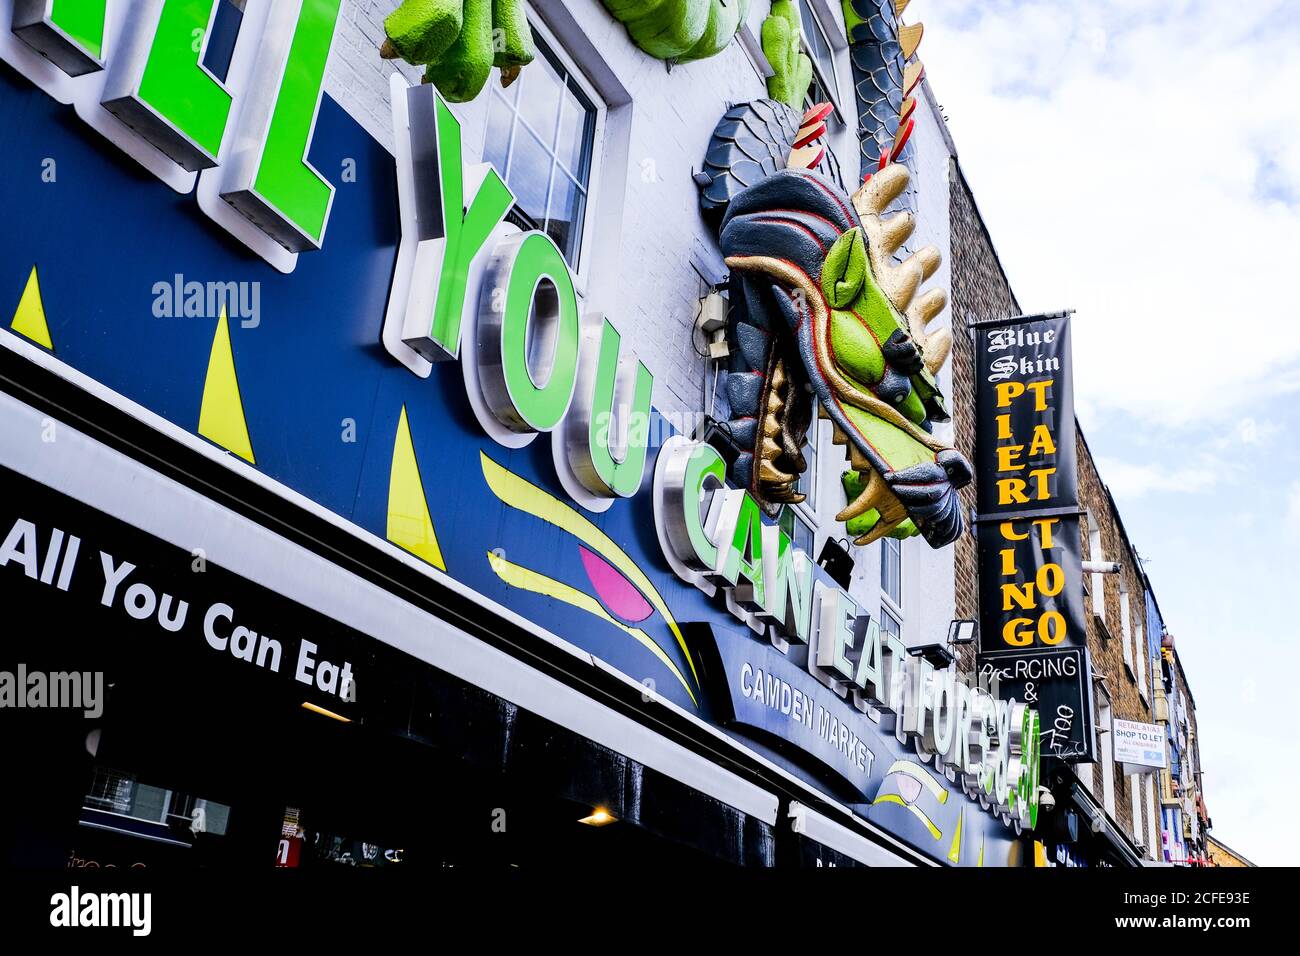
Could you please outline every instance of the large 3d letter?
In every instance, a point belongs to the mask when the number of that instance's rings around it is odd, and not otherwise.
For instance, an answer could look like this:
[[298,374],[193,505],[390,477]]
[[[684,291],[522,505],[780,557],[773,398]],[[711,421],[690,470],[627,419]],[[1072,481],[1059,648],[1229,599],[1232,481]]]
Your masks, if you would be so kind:
[[505,239],[494,251],[480,296],[478,370],[484,396],[495,417],[510,430],[522,434],[552,431],[568,412],[575,385],[580,334],[578,307],[573,281],[559,248],[544,232],[529,232]]
[[203,67],[202,60],[218,0],[139,0],[130,7],[118,50],[114,50],[102,99],[103,106],[187,171],[194,171],[214,167],[227,127],[232,101],[231,93]]
[[[465,171],[462,162],[460,125],[431,84],[407,88],[404,80],[395,76],[392,87],[402,225],[399,259],[386,321],[385,342],[391,352],[411,366],[401,349],[410,349],[426,362],[459,357],[464,313],[477,313],[477,299],[467,302],[471,267],[514,202],[514,197],[492,166],[484,164]],[[427,366],[418,373],[428,375]]]
[[14,33],[70,76],[79,76],[103,69],[106,5],[108,0],[14,0],[13,25]]
[[253,69],[244,83],[232,159],[222,181],[221,196],[292,253],[319,249],[323,241],[335,189],[308,161],[325,72],[342,0],[274,0]]
[[588,322],[582,348],[574,408],[565,421],[564,444],[570,468],[586,490],[601,498],[632,497],[640,490],[646,459],[652,396],[654,379],[649,370],[631,354],[621,354],[621,336],[607,318]]
[[655,525],[662,550],[674,572],[683,580],[693,584],[709,595],[715,594],[716,586],[709,578],[715,575],[720,558],[719,549],[710,536],[704,514],[706,502],[710,507],[725,494],[726,462],[712,446],[675,435],[668,439],[660,450],[654,474]]

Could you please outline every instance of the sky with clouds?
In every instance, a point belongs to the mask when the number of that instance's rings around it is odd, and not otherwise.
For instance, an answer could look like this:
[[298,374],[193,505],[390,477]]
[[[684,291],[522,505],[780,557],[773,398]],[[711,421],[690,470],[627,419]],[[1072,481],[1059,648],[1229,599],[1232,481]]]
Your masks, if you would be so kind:
[[1001,259],[1026,312],[1074,308],[1076,402],[1080,423],[1145,565],[1188,674],[1200,725],[1205,794],[1215,836],[1260,864],[1295,864],[1294,804],[1300,785],[1296,711],[1300,564],[1300,309],[1290,287],[1300,262],[1300,4],[1259,0],[1246,4],[1184,0],[914,0],[904,19],[926,24],[920,53]]

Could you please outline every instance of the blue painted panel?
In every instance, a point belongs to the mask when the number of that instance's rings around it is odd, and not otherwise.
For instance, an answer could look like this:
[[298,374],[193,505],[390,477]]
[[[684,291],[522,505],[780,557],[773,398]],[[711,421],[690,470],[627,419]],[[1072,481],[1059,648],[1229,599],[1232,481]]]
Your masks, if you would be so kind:
[[[323,101],[310,159],[338,188],[323,251],[301,255],[295,273],[281,276],[203,216],[193,196],[178,196],[80,123],[72,112],[0,68],[0,116],[10,134],[0,139],[0,206],[8,222],[0,237],[0,310],[13,309],[36,265],[56,358],[195,435],[217,316],[158,317],[159,290],[181,282],[257,284],[257,316],[230,318],[233,353],[257,469],[376,535],[386,537],[388,484],[398,420],[405,406],[431,514],[449,575],[603,659],[709,721],[714,719],[707,694],[690,678],[691,666],[660,613],[625,625],[641,628],[688,682],[684,687],[658,656],[619,627],[560,600],[505,585],[488,562],[490,550],[592,597],[596,594],[575,537],[534,515],[502,505],[484,480],[482,454],[561,501],[568,501],[553,472],[548,436],[519,451],[505,450],[485,437],[471,414],[459,364],[440,363],[428,379],[419,379],[388,357],[379,342],[399,236],[395,169],[390,155],[329,97]],[[675,578],[659,551],[648,490],[653,451],[642,494],[590,519],[638,566],[678,620],[735,624],[718,599],[710,599]],[[897,802],[871,806],[840,784],[759,740],[750,745],[799,776],[823,786],[940,861],[947,862],[952,839],[936,840]],[[964,865],[982,856],[990,864],[1007,862],[1016,843],[1004,827],[954,792],[945,809],[964,807]],[[886,760],[869,789],[889,786]],[[338,175],[348,160],[356,162],[355,183]],[[880,753],[902,754],[882,738]],[[56,180],[41,181],[51,159]]]

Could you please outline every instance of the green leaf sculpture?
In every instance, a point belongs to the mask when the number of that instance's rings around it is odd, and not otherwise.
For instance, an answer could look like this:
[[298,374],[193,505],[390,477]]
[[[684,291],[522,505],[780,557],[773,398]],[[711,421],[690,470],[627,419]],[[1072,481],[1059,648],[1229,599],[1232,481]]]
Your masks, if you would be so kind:
[[775,73],[767,81],[769,97],[801,110],[812,81],[812,64],[801,48],[801,25],[799,15],[792,0],[774,0],[769,17],[763,23],[761,40],[764,53]]
[[634,43],[644,52],[658,59],[680,63],[705,59],[714,56],[726,48],[744,23],[750,9],[750,0],[602,0],[607,10],[625,26]]
[[519,75],[520,69],[535,58],[535,47],[527,16],[526,0],[406,0],[385,19],[386,41],[380,52],[386,58],[401,58],[412,64],[426,66],[424,81],[434,83],[445,98],[453,102],[467,102],[478,96],[487,82],[493,66],[500,67],[502,84],[508,86]]

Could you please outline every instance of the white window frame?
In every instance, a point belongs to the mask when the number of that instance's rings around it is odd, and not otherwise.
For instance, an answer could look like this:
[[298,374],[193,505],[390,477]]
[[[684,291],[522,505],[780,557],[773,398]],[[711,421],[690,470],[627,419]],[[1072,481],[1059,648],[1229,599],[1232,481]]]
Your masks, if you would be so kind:
[[832,74],[829,84],[820,64],[812,52],[807,38],[802,16],[800,18],[800,48],[812,64],[814,76],[830,97],[836,119],[845,126],[849,126],[850,114],[843,109],[844,89],[841,79],[840,64],[840,54],[847,49],[847,37],[841,47],[831,38],[844,36],[843,25],[838,23],[827,24],[826,19],[828,11],[822,10],[816,0],[798,0],[801,11],[806,8],[830,53]]
[[1135,661],[1137,668],[1137,681],[1140,696],[1145,703],[1150,703],[1147,680],[1147,663],[1150,657],[1146,647],[1144,629],[1142,624],[1134,624]]
[[[546,25],[535,4],[530,3],[528,21],[536,37],[542,40],[561,63],[595,108],[591,161],[587,187],[587,200],[583,213],[583,232],[579,250],[577,270],[570,268],[576,292],[580,299],[587,299],[588,293],[591,255],[594,238],[590,214],[598,202],[601,174],[604,164],[606,117],[608,106],[604,98],[590,81],[586,71],[565,46]],[[485,115],[480,158],[486,155],[489,130]],[[490,82],[497,82],[495,72]],[[490,111],[492,105],[490,100],[486,105]],[[490,89],[488,95],[494,95]]]
[[896,610],[896,606],[885,595],[882,588],[880,605],[882,616],[882,620],[878,622],[881,626],[882,633],[886,632],[883,626],[883,615],[887,613],[892,618],[898,622],[899,628],[898,638],[906,643],[904,634],[905,630],[905,622],[903,616]]
[[895,602],[886,591],[882,580],[879,584],[879,588],[882,605],[888,608],[893,615],[900,623],[900,629],[905,625],[906,619],[905,614],[901,605],[906,586],[906,580],[905,541],[887,538],[880,539],[880,563],[883,575],[885,548],[896,545],[898,549],[899,602]]
[[805,472],[806,482],[804,492],[806,496],[804,501],[790,506],[799,514],[812,529],[815,536],[821,531],[821,524],[818,509],[821,498],[819,483],[821,478],[820,467],[822,456],[821,439],[822,431],[821,427],[822,419],[814,413],[806,445],[811,451],[811,459]]
[[1155,797],[1155,786],[1152,774],[1147,774],[1144,781],[1144,785],[1148,808],[1151,836],[1149,843],[1149,858],[1157,862],[1163,858],[1163,834],[1162,817],[1158,810]]
[[1123,645],[1123,657],[1124,663],[1129,672],[1130,676],[1135,676],[1135,667],[1131,642],[1132,637],[1130,608],[1129,603],[1129,593],[1121,580],[1120,605],[1121,627],[1121,637]]
[[[1090,510],[1086,514],[1089,531],[1089,561],[1101,563],[1105,560],[1101,531],[1098,523]],[[1092,613],[1104,623],[1105,615],[1104,576],[1101,572],[1096,571],[1091,574],[1092,606]]]
[[1103,806],[1113,820],[1115,816],[1115,781],[1113,751],[1113,709],[1109,696],[1103,687],[1098,695],[1100,750],[1100,760],[1102,772]]
[[1140,846],[1144,844],[1144,837],[1142,801],[1140,790],[1140,774],[1130,774],[1128,778],[1130,794],[1130,800],[1132,819],[1132,832],[1135,844]]

